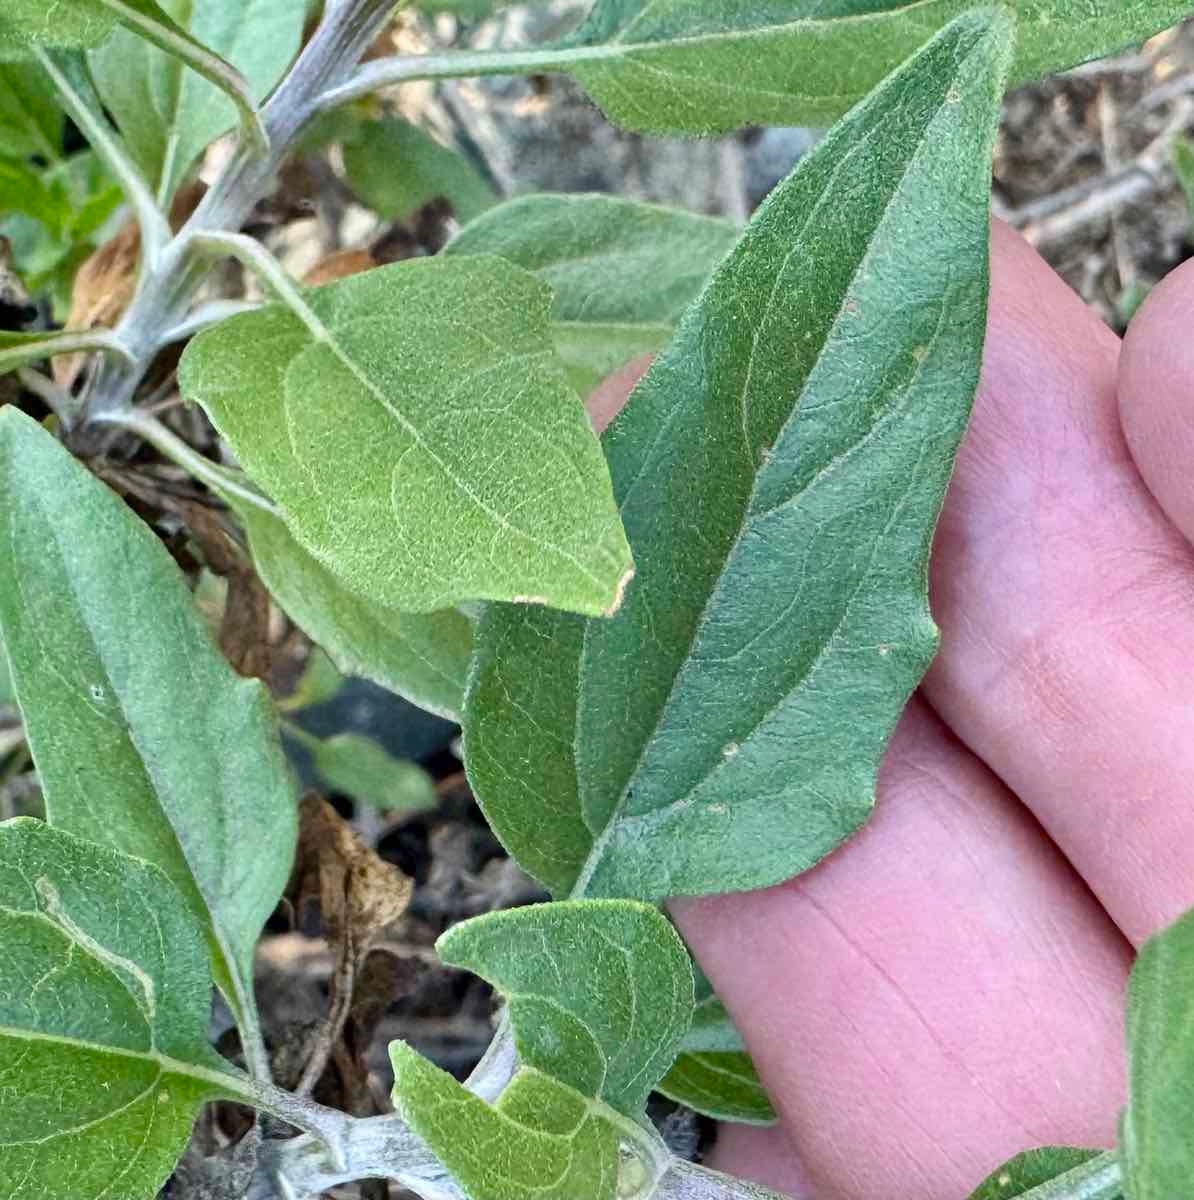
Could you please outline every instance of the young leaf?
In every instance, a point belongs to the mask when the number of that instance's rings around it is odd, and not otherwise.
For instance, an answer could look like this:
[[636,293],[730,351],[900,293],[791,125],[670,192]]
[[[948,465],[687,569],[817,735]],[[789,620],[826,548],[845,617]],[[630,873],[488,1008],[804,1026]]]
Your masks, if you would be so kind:
[[567,365],[573,386],[583,395],[614,370],[638,355],[662,349],[687,305],[694,299],[741,232],[733,223],[673,209],[602,196],[539,195],[509,201],[469,224],[444,250],[445,254],[496,254],[542,277],[554,290],[552,331],[558,354]]
[[611,495],[608,471],[579,400],[566,383],[547,338],[550,291],[536,278],[495,257],[408,261],[340,280],[309,293],[306,319],[276,304],[226,321],[191,341],[179,371],[184,394],[202,403],[251,476],[272,495],[297,541],[337,576],[348,590],[382,606],[426,613],[475,598],[544,603],[594,616],[615,609],[631,570],[630,556]]
[[343,733],[323,740],[294,725],[288,725],[287,732],[309,751],[315,770],[330,789],[368,804],[381,811],[412,812],[434,807],[438,800],[430,775],[415,763],[393,758],[376,742],[362,735]]
[[42,71],[34,64],[16,62],[8,63],[0,62],[0,156],[24,159],[37,156],[47,163],[56,163],[63,155],[62,143],[64,118],[55,95]]
[[57,47],[96,46],[113,31],[116,19],[114,13],[100,0],[62,0],[58,3],[48,5],[46,0],[5,0],[3,11],[0,15],[0,59],[23,57],[36,46]]
[[534,906],[482,916],[451,928],[436,945],[443,962],[467,969],[491,982],[506,998],[520,1061],[631,1117],[640,1117],[651,1089],[673,1061],[689,1026],[693,1009],[693,976],[686,948],[666,918],[654,907],[625,901],[573,901]]
[[4,1063],[4,1088],[0,1090],[0,1195],[17,1200],[54,1196],[57,1200],[88,1200],[100,1196],[152,1200],[187,1144],[195,1116],[204,1101],[236,1092],[225,1083],[227,1067],[207,1043],[211,983],[201,934],[179,893],[159,869],[26,818],[0,825],[0,940],[5,966],[0,982],[0,1055]]
[[395,1042],[389,1047],[395,1074],[394,1104],[405,1122],[419,1135],[472,1200],[614,1200],[617,1186],[618,1132],[601,1111],[563,1083],[532,1069],[522,1069],[492,1107],[403,1043]]
[[52,824],[159,865],[184,895],[208,935],[217,981],[228,991],[241,1019],[253,1022],[252,960],[253,946],[287,879],[297,829],[294,802],[269,698],[258,683],[237,678],[217,652],[175,565],[151,531],[44,430],[13,408],[0,409],[0,627]]
[[452,720],[459,720],[472,643],[472,625],[456,608],[421,614],[405,613],[374,603],[347,590],[335,575],[299,545],[282,520],[260,506],[230,497],[248,534],[251,551],[260,576],[286,614],[326,651],[343,674],[362,676],[402,696],[422,708]]
[[[1008,1200],[1052,1181],[1101,1156],[1101,1151],[1066,1147],[1045,1147],[1022,1153],[991,1174],[970,1197],[969,1200]],[[1059,1197],[1073,1193],[1058,1193]]]
[[[558,67],[571,71],[615,122],[642,132],[723,132],[748,124],[825,124],[839,116],[936,31],[973,6],[971,0],[701,0],[599,0],[587,21],[557,53]],[[1077,15],[1069,0],[1012,0],[1018,33],[1010,81],[1017,84],[1113,52],[1162,30],[1189,14],[1188,0],[1088,0]],[[538,70],[551,69],[551,62],[539,61]]]
[[656,1090],[674,1100],[715,1119],[762,1125],[774,1123],[776,1116],[738,1033],[722,1004],[709,988],[695,1006],[691,1027],[682,1044],[682,1052]]
[[122,28],[90,57],[92,72],[105,104],[119,124],[129,150],[151,186],[164,201],[171,196],[202,150],[236,122],[236,108],[228,93],[235,90],[235,101],[245,108],[266,95],[296,55],[303,31],[303,6],[287,0],[165,0],[152,6],[168,23],[173,37],[202,48],[211,68],[200,74],[195,63],[190,67],[160,39],[152,44],[137,27]]
[[[837,126],[765,204],[604,438],[614,484],[639,571],[615,620],[572,625],[550,660],[526,652],[540,642],[539,615],[493,606],[482,620],[466,709],[465,746],[472,782],[491,823],[517,858],[558,892],[650,898],[764,887],[808,868],[854,832],[869,816],[878,762],[895,721],[934,653],[937,634],[927,609],[926,568],[932,533],[977,382],[986,306],[989,159],[1012,35],[1006,15],[980,10],[953,23]],[[551,701],[579,690],[576,706]]]
[[1122,1123],[1120,1152],[1127,1200],[1165,1200],[1185,1194],[1194,1175],[1194,1144],[1191,1121],[1194,1110],[1194,912],[1190,912],[1147,942],[1141,951],[1132,972],[1129,987],[1127,1029],[1130,1066],[1130,1100]]
[[439,142],[417,126],[400,118],[395,117],[369,121],[343,147],[343,161],[349,182],[363,202],[385,219],[398,220],[409,216],[431,201],[442,197],[450,203],[457,218],[462,222],[471,221],[493,205],[497,198],[492,188],[463,156]]

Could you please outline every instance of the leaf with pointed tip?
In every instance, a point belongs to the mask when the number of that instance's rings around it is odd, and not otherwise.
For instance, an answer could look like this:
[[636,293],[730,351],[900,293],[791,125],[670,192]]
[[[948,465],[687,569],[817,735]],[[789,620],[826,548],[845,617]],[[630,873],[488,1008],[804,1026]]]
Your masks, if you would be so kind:
[[413,762],[392,757],[375,740],[358,734],[342,733],[324,740],[306,733],[298,739],[310,752],[314,768],[330,789],[385,812],[414,812],[435,807],[437,799],[434,783],[425,770]]
[[436,945],[443,962],[480,974],[505,996],[520,1061],[633,1118],[641,1117],[648,1095],[674,1059],[693,1017],[693,977],[687,950],[667,919],[652,906],[625,901],[571,901],[527,907],[474,918],[449,930]]
[[[605,436],[607,457],[639,572],[614,620],[589,624],[492,605],[482,619],[466,708],[465,750],[474,789],[491,823],[516,858],[557,892],[647,898],[759,888],[808,869],[854,832],[871,813],[876,769],[893,726],[937,647],[925,586],[932,534],[977,383],[987,290],[989,160],[1011,40],[1011,23],[997,11],[960,17],[837,126],[768,200]],[[554,654],[533,653],[549,638]]]
[[14,408],[0,410],[0,627],[50,819],[57,826],[160,866],[184,896],[207,933],[216,977],[243,1019],[253,1022],[252,953],[261,928],[281,895],[290,869],[296,834],[296,808],[269,698],[259,683],[236,677],[213,644],[177,567],[153,533],[49,434]]
[[228,496],[246,529],[253,558],[261,578],[287,615],[325,650],[342,673],[367,678],[431,712],[455,720],[459,719],[472,644],[471,622],[455,608],[420,614],[402,613],[350,592],[339,579],[295,540],[283,520],[257,505]]
[[0,156],[26,159],[36,156],[46,163],[55,163],[64,156],[62,143],[65,119],[55,93],[45,74],[37,64],[23,62],[0,63]]
[[991,1174],[970,1197],[969,1200],[1008,1200],[1054,1180],[1100,1156],[1101,1151],[1066,1147],[1045,1147],[1022,1153]]
[[159,38],[154,45],[135,27],[121,28],[89,58],[98,93],[122,131],[127,147],[153,190],[164,198],[172,194],[204,148],[236,123],[236,104],[249,108],[268,93],[298,52],[304,26],[304,7],[289,0],[166,0],[143,6],[151,17],[155,14],[177,46],[179,38],[201,49],[207,63],[204,75],[191,68]]
[[1192,1120],[1194,1109],[1194,910],[1146,942],[1134,966],[1129,983],[1127,1030],[1130,1098],[1122,1124],[1120,1149],[1127,1200],[1167,1200],[1185,1194],[1194,1175],[1194,1142]]
[[614,1200],[617,1185],[618,1143],[616,1127],[604,1118],[601,1109],[561,1082],[532,1069],[522,1068],[492,1107],[403,1043],[395,1042],[389,1047],[395,1074],[394,1102],[399,1113],[458,1182],[470,1200]]
[[192,340],[179,367],[183,394],[202,403],[252,478],[272,496],[297,542],[336,575],[347,590],[382,606],[427,613],[473,599],[517,600],[597,615],[615,608],[633,568],[611,493],[608,471],[580,400],[568,385],[547,338],[550,292],[539,280],[496,257],[412,260],[346,278],[307,293],[317,332],[291,311],[276,304],[226,321]]
[[152,1200],[185,1149],[197,1111],[206,1100],[238,1094],[226,1064],[207,1044],[211,983],[202,935],[182,897],[159,869],[26,818],[0,825],[0,946],[5,966],[0,982],[0,1056],[4,1063],[4,1086],[0,1091],[0,1194],[13,1200],[84,1200],[109,1195],[131,1200]]
[[[841,115],[941,28],[973,6],[973,0],[598,0],[585,24],[558,49],[554,64],[549,53],[537,56],[536,69],[560,69],[572,72],[611,118],[627,128],[644,132],[723,132],[751,124],[823,125]],[[1140,42],[1189,14],[1187,0],[1084,0],[1080,14],[1073,11],[1072,0],[1010,0],[1018,31],[1010,82],[1024,82]]]
[[730,249],[741,231],[732,222],[606,196],[538,195],[511,200],[468,224],[444,249],[445,255],[494,253],[540,276],[553,288],[552,332],[558,354],[568,367],[573,386],[584,395],[611,372],[638,355],[659,351],[666,343],[682,312],[703,288],[717,263]]

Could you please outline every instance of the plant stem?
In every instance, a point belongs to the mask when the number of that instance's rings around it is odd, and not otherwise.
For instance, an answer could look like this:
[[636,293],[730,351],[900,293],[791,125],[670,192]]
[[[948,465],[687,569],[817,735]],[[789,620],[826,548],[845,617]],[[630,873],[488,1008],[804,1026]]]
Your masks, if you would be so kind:
[[264,156],[242,141],[183,229],[163,246],[156,259],[144,261],[134,297],[118,325],[118,332],[136,360],[130,365],[103,364],[86,401],[85,417],[99,422],[130,410],[137,389],[167,332],[185,324],[196,290],[208,271],[208,260],[199,248],[205,235],[237,234],[259,200],[269,192],[276,170],[298,134],[318,111],[318,97],[347,80],[394,7],[393,0],[340,0],[328,5],[323,19],[300,56],[261,114],[270,147]]
[[478,76],[521,75],[560,72],[574,66],[625,55],[625,48],[615,45],[562,48],[531,48],[511,50],[469,51],[449,51],[437,54],[392,56],[375,60],[362,66],[347,80],[325,91],[318,99],[318,110],[325,111],[364,97],[380,89],[402,83],[417,80],[448,79]]

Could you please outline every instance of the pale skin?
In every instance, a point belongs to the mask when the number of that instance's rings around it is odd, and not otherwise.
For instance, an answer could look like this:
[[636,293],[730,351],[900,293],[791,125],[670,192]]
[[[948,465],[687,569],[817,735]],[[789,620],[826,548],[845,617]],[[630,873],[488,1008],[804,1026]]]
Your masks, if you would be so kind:
[[[1016,233],[997,225],[992,236],[992,296],[982,384],[939,529],[932,572],[932,604],[943,635],[940,656],[896,732],[882,769],[874,819],[853,841],[801,879],[763,892],[673,904],[678,923],[737,1021],[783,1120],[777,1130],[724,1129],[713,1166],[797,1195],[823,1200],[961,1200],[991,1169],[1021,1150],[1044,1143],[1112,1147],[1125,1091],[1123,992],[1135,947],[1194,903],[1194,262],[1175,271],[1150,297],[1122,345]],[[590,402],[596,423],[607,423],[644,367],[637,363],[603,386]]]

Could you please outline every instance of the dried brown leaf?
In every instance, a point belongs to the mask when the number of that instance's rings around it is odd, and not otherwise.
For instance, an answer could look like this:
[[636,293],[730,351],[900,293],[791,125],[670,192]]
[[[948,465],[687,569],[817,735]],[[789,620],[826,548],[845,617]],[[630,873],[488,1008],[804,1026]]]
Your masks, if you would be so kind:
[[[98,248],[82,263],[74,279],[71,307],[64,329],[70,331],[84,331],[99,327],[113,327],[124,312],[134,293],[141,247],[140,229],[135,219],[129,219],[114,236]],[[207,189],[197,182],[180,190],[173,202],[170,215],[172,227],[179,229],[195,210]],[[52,365],[53,378],[60,386],[69,390],[76,382],[87,360],[86,355],[77,354],[55,358]]]
[[348,249],[329,254],[318,262],[304,276],[303,283],[308,286],[315,287],[370,270],[378,265],[371,252],[364,249]]

